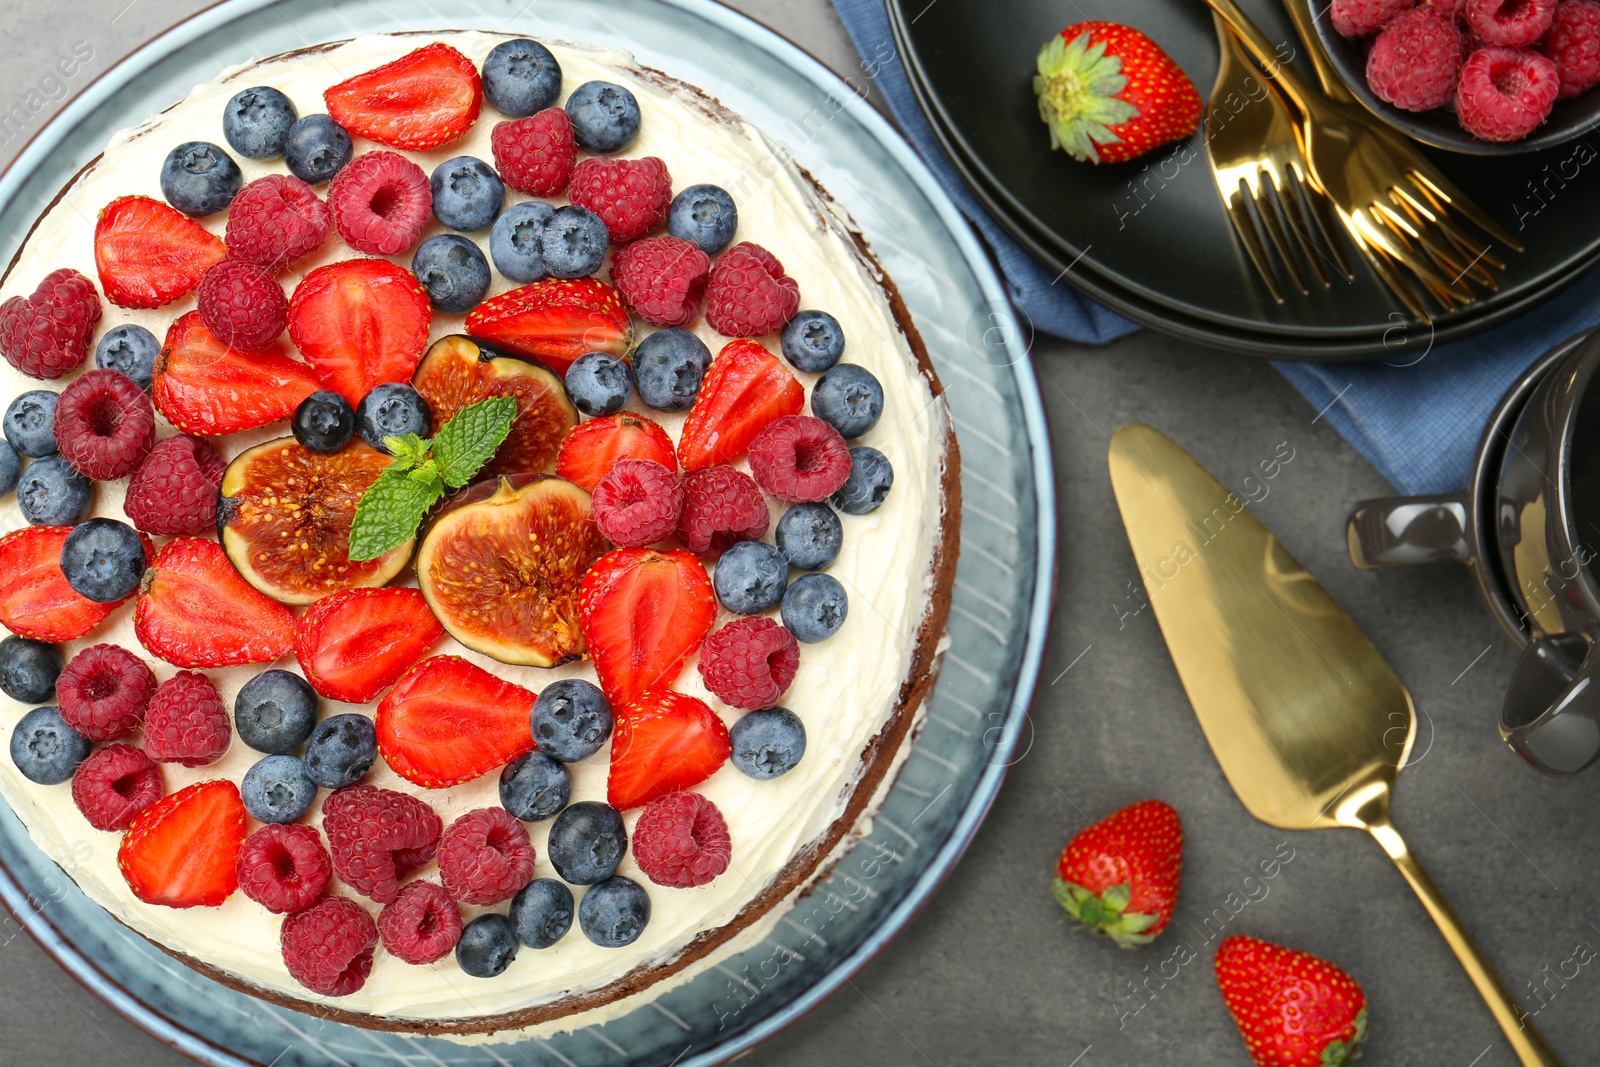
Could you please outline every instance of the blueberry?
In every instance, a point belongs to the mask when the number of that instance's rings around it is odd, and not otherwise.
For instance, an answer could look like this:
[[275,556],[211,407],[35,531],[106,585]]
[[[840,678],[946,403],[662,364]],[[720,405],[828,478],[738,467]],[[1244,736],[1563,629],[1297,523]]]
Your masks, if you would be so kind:
[[296,407],[291,423],[293,435],[301,445],[314,452],[328,454],[339,451],[354,437],[356,422],[355,411],[341,393],[330,390],[318,390],[311,394]]
[[177,210],[192,217],[201,217],[215,214],[228,206],[243,184],[242,174],[236,162],[220,146],[207,142],[193,141],[181,144],[169,152],[162,166],[160,182],[164,198]]
[[240,791],[244,806],[251,816],[262,823],[288,823],[297,821],[309,808],[316,796],[317,786],[307,772],[304,763],[293,755],[274,754],[257,761],[244,775],[240,785]]
[[798,641],[805,643],[816,643],[831,637],[842,625],[848,614],[848,597],[842,584],[832,576],[814,573],[802,576],[790,585],[782,598],[781,615],[783,623]]
[[510,916],[518,941],[525,946],[536,949],[548,948],[564,937],[571,927],[575,911],[573,894],[567,886],[556,879],[542,878],[534,880],[517,893],[510,906]]
[[10,738],[10,756],[20,772],[31,781],[43,785],[55,785],[69,780],[78,766],[90,754],[91,742],[65,724],[56,707],[41,707],[28,712],[16,725]]
[[9,404],[3,419],[3,429],[6,440],[21,456],[39,458],[56,454],[57,446],[53,433],[55,413],[60,394],[49,390],[32,390],[19,395]]
[[787,582],[788,562],[782,552],[772,545],[757,541],[741,541],[728,548],[717,560],[713,575],[713,584],[718,601],[728,610],[741,615],[753,615],[776,608],[783,599]]
[[526,753],[511,762],[502,770],[499,781],[499,795],[503,807],[520,821],[538,821],[552,817],[566,806],[570,798],[572,786],[571,774],[565,766],[536,749]]
[[93,500],[93,483],[58,455],[50,455],[29,464],[20,477],[16,491],[19,506],[28,523],[36,525],[75,525],[87,516]]
[[234,700],[234,721],[240,740],[252,749],[269,754],[287,754],[309,739],[317,721],[318,701],[315,692],[303,678],[286,670],[272,669],[258,674],[242,686]]
[[223,130],[229,145],[242,156],[255,160],[271,159],[282,155],[290,131],[298,116],[297,110],[291,100],[279,90],[269,87],[259,86],[242,90],[229,100],[223,110]]
[[67,582],[79,595],[98,603],[118,603],[137,590],[147,565],[143,541],[138,532],[128,524],[108,518],[92,518],[77,525],[65,538],[60,553],[60,567]]
[[308,742],[305,757],[305,768],[311,780],[320,786],[335,789],[354,784],[360,780],[372,766],[377,754],[374,723],[371,719],[356,713],[343,713],[323,720],[313,729]]
[[622,86],[603,81],[591,81],[578,86],[568,97],[565,108],[573,127],[574,138],[578,146],[588,151],[601,154],[615,153],[629,146],[638,137],[641,121],[639,106],[633,94]]
[[582,679],[564,679],[548,685],[539,693],[531,717],[532,732],[541,751],[551,758],[564,763],[578,762],[596,753],[610,737],[613,727],[613,715],[610,703],[598,687]]
[[865,515],[877,509],[888,495],[893,483],[893,469],[888,459],[877,449],[867,446],[860,446],[849,449],[852,462],[851,472],[844,485],[830,497],[833,506],[839,510],[851,515]]
[[529,116],[552,106],[558,98],[562,81],[562,70],[554,55],[538,42],[523,37],[503,42],[490,51],[483,64],[482,77],[484,93],[491,105],[504,114],[514,118]]
[[348,133],[326,114],[312,114],[298,119],[290,128],[283,150],[284,162],[293,175],[313,186],[328,182],[350,161],[352,154],[352,142]]
[[17,452],[8,442],[0,441],[0,497],[10,494],[16,487],[21,474],[21,461]]
[[430,179],[433,213],[440,222],[452,229],[465,232],[474,232],[489,228],[500,212],[504,201],[504,185],[493,169],[481,159],[463,155],[446,161],[435,168]]
[[710,184],[698,184],[686,188],[677,194],[671,202],[668,221],[669,234],[697,244],[707,255],[716,255],[730,244],[736,230],[738,220],[737,209],[730,195],[721,187]]
[[793,567],[803,570],[821,570],[830,565],[839,553],[842,543],[842,524],[836,513],[824,502],[794,504],[780,518],[775,528],[775,542]]
[[544,201],[530,200],[512,206],[504,211],[494,223],[490,237],[490,253],[497,270],[508,279],[522,284],[542,280],[550,276],[539,249],[544,226],[556,210]]
[[609,415],[621,410],[632,395],[632,386],[628,363],[612,354],[597,351],[584,354],[572,363],[566,374],[565,384],[568,395],[580,412],[591,417]]
[[608,804],[595,801],[584,801],[569,805],[556,818],[549,832],[546,850],[550,862],[562,879],[571,884],[589,885],[604,881],[615,873],[628,843],[621,814]]
[[492,978],[502,973],[517,956],[518,943],[513,922],[506,916],[496,912],[482,915],[466,924],[455,947],[455,954],[458,965],[468,975],[481,978]]
[[416,389],[406,383],[380,383],[363,397],[356,409],[356,422],[361,437],[373,448],[383,452],[390,451],[383,441],[387,437],[401,437],[407,434],[416,434],[425,438],[431,434],[431,410],[427,402]]
[[673,327],[658,330],[644,339],[635,350],[633,357],[636,386],[641,400],[652,409],[670,412],[685,412],[692,406],[712,357],[708,348],[694,333],[682,328]]
[[591,942],[601,947],[615,948],[629,945],[641,935],[650,918],[650,902],[647,893],[637,882],[622,876],[612,876],[586,892],[578,908],[580,927]]
[[883,412],[884,394],[878,379],[870,372],[855,364],[839,364],[826,371],[814,386],[811,399],[812,414],[833,425],[846,440],[861,437],[875,426]]
[[151,388],[155,362],[162,345],[149,330],[136,324],[123,324],[109,330],[100,338],[95,351],[95,367],[120,371],[147,392]]
[[586,208],[575,205],[567,205],[555,210],[541,227],[539,240],[540,256],[549,274],[557,278],[580,278],[595,274],[602,265],[609,241],[608,229],[598,215]]
[[462,314],[469,311],[481,301],[490,284],[490,272],[487,260],[474,242],[456,234],[438,234],[424,241],[418,248],[412,260],[411,270],[426,290],[433,308],[443,313]]
[[736,768],[751,778],[766,780],[781,776],[799,763],[806,749],[806,733],[802,721],[791,711],[781,706],[747,712],[729,730],[732,747],[730,759]]
[[58,648],[53,644],[16,636],[8,636],[0,641],[0,690],[13,699],[25,703],[38,703],[51,699],[55,692],[56,681],[63,667],[63,658]]
[[790,364],[803,372],[822,373],[835,366],[841,357],[845,342],[844,334],[836,318],[827,312],[818,310],[800,310],[781,332],[781,352]]

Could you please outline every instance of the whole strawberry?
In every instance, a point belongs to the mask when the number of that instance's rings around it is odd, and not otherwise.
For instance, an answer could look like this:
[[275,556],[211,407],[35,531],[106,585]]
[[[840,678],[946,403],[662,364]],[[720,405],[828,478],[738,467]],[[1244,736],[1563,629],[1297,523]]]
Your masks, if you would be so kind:
[[1367,1014],[1364,993],[1344,970],[1314,956],[1237,934],[1224,940],[1216,953],[1215,969],[1220,989],[1256,1067],[1348,1067],[1358,1058],[1367,1030]]
[[1148,943],[1165,928],[1173,914],[1181,876],[1182,829],[1178,815],[1169,805],[1157,800],[1141,800],[1080,831],[1062,850],[1052,891],[1071,919],[1086,928],[1108,935],[1121,947],[1132,948]]
[[1037,58],[1038,73],[1033,82],[1041,117],[1050,128],[1052,148],[1062,148],[1079,161],[1120,162],[1140,156],[1164,144],[1191,136],[1199,127],[1203,104],[1191,80],[1159,46],[1137,29],[1109,22],[1089,21],[1072,24],[1044,45]]

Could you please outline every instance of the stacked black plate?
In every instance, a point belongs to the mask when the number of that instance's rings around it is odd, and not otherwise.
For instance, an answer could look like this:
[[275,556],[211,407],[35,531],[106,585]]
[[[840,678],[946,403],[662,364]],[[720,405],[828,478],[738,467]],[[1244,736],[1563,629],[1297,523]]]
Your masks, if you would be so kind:
[[[1128,163],[1094,166],[1052,150],[1030,86],[1038,48],[1068,22],[1097,18],[1134,26],[1153,37],[1191,77],[1206,100],[1218,68],[1218,47],[1211,15],[1203,3],[1174,0],[1078,0],[1065,8],[1048,0],[887,0],[897,44],[913,87],[948,155],[975,194],[1007,231],[1071,286],[1141,323],[1214,347],[1274,358],[1318,360],[1376,358],[1393,351],[1398,338],[1428,329],[1412,320],[1354,255],[1357,279],[1274,304],[1232,236],[1207,159],[1203,132]],[[1505,322],[1553,295],[1600,260],[1600,138],[1592,134],[1542,152],[1492,158],[1429,151],[1436,163],[1472,198],[1526,245],[1524,254],[1496,248],[1507,268],[1496,272],[1501,288],[1464,309],[1437,315],[1431,331],[1438,344]],[[1312,76],[1303,48],[1278,0],[1241,0],[1241,7]]]

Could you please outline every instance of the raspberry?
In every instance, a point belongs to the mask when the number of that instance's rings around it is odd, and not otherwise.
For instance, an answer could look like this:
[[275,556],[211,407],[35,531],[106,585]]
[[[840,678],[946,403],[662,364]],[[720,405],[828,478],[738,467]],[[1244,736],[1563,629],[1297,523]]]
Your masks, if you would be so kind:
[[344,241],[358,251],[374,255],[395,255],[415,245],[431,213],[432,200],[428,177],[418,165],[391,151],[375,151],[354,159],[336,175],[329,187],[328,200],[334,224]]
[[156,678],[145,662],[124,647],[110,644],[98,644],[82,649],[63,669],[56,682],[56,694],[62,719],[73,729],[93,742],[112,741],[128,736],[144,721],[147,708],[157,688]]
[[1452,99],[1463,56],[1461,34],[1455,23],[1426,7],[1418,7],[1403,13],[1390,21],[1378,35],[1368,56],[1366,75],[1369,86],[1382,99],[1404,110],[1424,111],[1443,106]]
[[287,323],[288,301],[282,289],[265,267],[241,260],[225,259],[208,269],[198,285],[197,306],[207,330],[224,345],[248,351],[265,348],[283,332]]
[[225,241],[231,257],[277,270],[317,250],[325,240],[332,225],[331,211],[306,182],[290,175],[272,174],[245,185],[229,205]]
[[641,547],[661,540],[676,530],[684,501],[684,492],[674,473],[661,463],[645,459],[624,459],[619,461],[594,489],[593,506],[595,521],[602,534],[614,544],[626,547]]
[[678,529],[686,547],[699,556],[717,556],[737,541],[761,539],[768,527],[771,514],[758,486],[750,476],[726,465],[715,465],[687,473],[682,483],[684,498]]
[[34,378],[53,379],[82,366],[87,358],[94,327],[101,317],[101,303],[93,283],[82,274],[69,268],[62,268],[46,276],[29,297],[15,296],[0,304],[0,354],[20,372]]
[[709,256],[691,242],[668,234],[636,241],[615,253],[611,269],[611,281],[631,309],[649,324],[663,327],[687,327],[699,314],[710,270]]
[[195,671],[180,671],[157,688],[146,711],[144,736],[146,752],[157,762],[177,762],[189,768],[211,763],[222,756],[230,745],[231,729],[228,712],[212,682],[202,673]]
[[698,669],[708,689],[730,706],[747,709],[769,708],[776,705],[793,680],[799,664],[799,646],[793,635],[781,625],[763,615],[737,619],[706,638],[700,650]]
[[713,803],[697,793],[678,792],[659,797],[645,807],[634,828],[630,846],[641,869],[655,884],[671,888],[691,888],[709,883],[726,870],[731,859],[731,840],[725,820]]
[[1345,37],[1363,37],[1376,32],[1395,16],[1413,6],[1414,0],[1332,0],[1329,15],[1335,30]]
[[1463,14],[1467,23],[1485,45],[1518,48],[1534,44],[1551,27],[1556,7],[1556,0],[1466,0]]
[[117,743],[99,749],[79,765],[72,778],[71,792],[75,804],[94,828],[106,831],[124,831],[139,813],[162,797],[164,785],[160,768],[141,750],[129,744]]
[[356,785],[333,792],[323,804],[323,831],[327,835],[335,872],[352,889],[380,903],[390,903],[399,896],[398,879],[432,859],[438,847],[442,824],[440,818],[426,803],[409,795],[366,785]]
[[1456,108],[1462,127],[1482,140],[1501,142],[1521,139],[1538,127],[1549,114],[1559,90],[1559,81],[1555,64],[1546,57],[1525,49],[1486,47],[1470,55],[1462,67],[1456,93]]
[[530,116],[496,124],[491,134],[491,144],[497,170],[507,186],[533,196],[555,197],[563,192],[572,176],[576,159],[576,150],[570,120],[563,108],[553,106]]
[[318,833],[313,827],[298,823],[266,825],[244,841],[236,863],[239,886],[246,896],[276,914],[294,913],[310,907],[326,892],[332,877],[331,861]]
[[567,192],[570,201],[595,213],[603,220],[613,244],[623,244],[643,236],[667,217],[672,196],[670,175],[663,161],[656,157],[625,159],[591,157],[578,164],[573,170]]
[[792,415],[779,417],[762,430],[751,443],[748,457],[752,473],[760,486],[773,496],[790,503],[814,502],[826,499],[843,486],[851,471],[852,463],[847,444],[836,428],[821,419],[809,416]]
[[798,284],[785,274],[781,263],[767,250],[751,242],[743,242],[722,253],[712,270],[706,292],[706,319],[718,332],[731,337],[754,337],[781,329],[797,312],[799,304]]
[[1420,0],[1418,6],[1427,8],[1448,19],[1453,19],[1462,13],[1465,5],[1465,0]]
[[124,503],[124,512],[136,528],[147,533],[174,535],[200,535],[214,530],[218,489],[227,465],[210,442],[186,435],[177,435],[158,442],[131,477]]
[[459,817],[446,829],[439,843],[437,855],[439,871],[444,888],[451,898],[463,904],[491,905],[512,897],[533,878],[535,853],[525,826],[502,807],[476,809]]
[[145,458],[154,440],[154,412],[150,398],[127,376],[115,370],[95,369],[84,372],[63,390],[57,404],[54,434],[59,453],[79,471],[93,480],[111,480],[129,473]]
[[384,906],[378,917],[378,930],[384,946],[389,953],[407,963],[421,965],[432,963],[447,956],[461,936],[462,924],[458,906],[438,883],[415,881],[404,887],[394,901]]
[[1541,50],[1556,66],[1560,84],[1559,99],[1575,98],[1600,82],[1600,4],[1592,0],[1562,0],[1557,5],[1551,27],[1540,43]]
[[378,934],[375,922],[358,903],[346,897],[330,896],[309,908],[285,917],[281,928],[280,945],[285,965],[292,977],[309,990],[325,996],[346,996],[360,989],[371,971]]

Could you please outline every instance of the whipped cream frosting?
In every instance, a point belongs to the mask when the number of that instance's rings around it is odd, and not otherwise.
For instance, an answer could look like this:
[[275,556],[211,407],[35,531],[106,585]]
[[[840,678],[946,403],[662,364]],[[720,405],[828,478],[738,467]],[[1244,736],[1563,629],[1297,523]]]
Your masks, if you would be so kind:
[[[638,70],[627,53],[555,44],[566,92],[593,78],[630,87],[642,106],[642,133],[624,156],[663,158],[677,188],[705,181],[728,188],[741,211],[736,240],[752,240],[771,250],[800,285],[802,307],[827,309],[840,320],[848,340],[844,359],[868,367],[883,384],[886,400],[883,420],[860,442],[879,448],[893,464],[896,481],[884,505],[870,516],[844,516],[844,550],[829,570],[851,595],[848,620],[830,641],[801,647],[800,671],[783,702],[807,724],[808,751],[796,769],[774,781],[752,781],[728,763],[698,788],[726,816],[732,840],[732,866],[712,883],[693,889],[665,889],[648,882],[629,853],[618,871],[644,885],[653,904],[650,921],[638,941],[619,950],[595,946],[576,927],[549,950],[522,949],[505,974],[488,980],[466,976],[451,957],[429,966],[409,966],[380,949],[364,988],[344,998],[323,998],[291,979],[279,953],[279,918],[238,892],[220,907],[177,910],[144,904],[133,896],[115,865],[121,834],[95,831],[75,808],[67,784],[45,788],[22,778],[8,758],[0,758],[0,792],[27,826],[35,843],[119,920],[150,939],[268,991],[349,1011],[421,1023],[491,1016],[556,1002],[674,958],[697,935],[730,922],[803,849],[838,821],[863,768],[862,751],[894,715],[933,594],[931,568],[943,515],[941,484],[949,422],[898,327],[881,287],[856,252],[843,219],[765,138],[692,94]],[[98,210],[119,195],[160,196],[160,163],[171,148],[189,139],[222,143],[221,110],[231,94],[255,84],[278,87],[306,114],[322,111],[323,89],[435,40],[444,40],[480,64],[501,35],[467,32],[370,37],[232,68],[172,108],[113,137],[102,158],[78,177],[39,222],[0,288],[0,299],[30,292],[47,272],[68,265],[97,281],[91,235]],[[615,1016],[769,934],[782,905],[683,972],[605,1005],[540,1025],[536,1030],[569,1029]],[[497,773],[443,791],[420,788],[398,777],[379,760],[366,782],[419,795],[448,823],[466,811],[498,804]],[[444,639],[434,652],[461,656],[536,692],[560,677],[594,677],[588,661],[549,670],[503,665]],[[166,791],[221,776],[237,781],[260,756],[236,738],[223,758],[204,768],[163,767]],[[464,153],[491,161],[490,130],[501,117],[488,105],[468,135],[434,152],[406,153],[427,169]],[[193,294],[160,309],[127,311],[106,302],[97,335],[121,323],[138,322],[161,338],[174,318],[194,308]],[[133,633],[131,600],[64,654],[107,640],[144,653]],[[604,799],[609,750],[572,767],[574,800]],[[284,274],[286,292],[312,268],[356,255],[333,234],[321,251]],[[207,670],[227,703],[266,664]],[[730,724],[741,714],[704,689],[692,659],[675,686],[706,701]],[[0,363],[0,403],[28,389],[65,387],[65,380],[40,383]],[[216,441],[227,457],[288,430],[283,423]],[[120,518],[125,480],[98,485],[94,514]],[[550,821],[527,824],[538,856],[536,877],[555,876],[544,850]],[[27,709],[0,694],[0,748]],[[237,159],[246,181],[284,169],[281,161]],[[463,316],[434,313],[431,340],[463,330]],[[0,531],[26,525],[13,497],[0,504]],[[677,437],[683,418],[649,410],[632,403]],[[715,354],[726,341],[702,321],[694,328]],[[374,710],[324,700],[322,714]],[[176,669],[147,655],[159,679]],[[220,236],[225,214],[200,221]],[[496,272],[490,295],[513,287]],[[378,906],[336,884],[375,915]],[[413,877],[438,880],[431,863]],[[495,909],[464,907],[464,919]],[[469,235],[487,251],[487,233]],[[526,197],[507,189],[507,206]],[[357,154],[380,147],[358,140]],[[624,816],[630,834],[639,811]],[[292,657],[273,665],[297,670]],[[320,822],[320,802],[307,819]],[[431,221],[425,237],[443,229]]]

